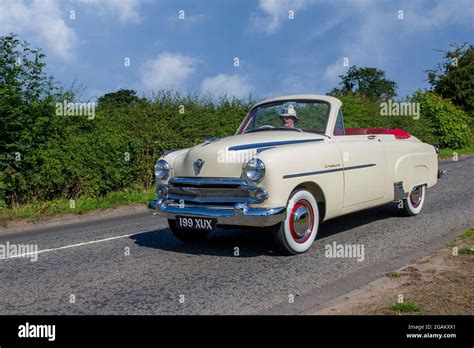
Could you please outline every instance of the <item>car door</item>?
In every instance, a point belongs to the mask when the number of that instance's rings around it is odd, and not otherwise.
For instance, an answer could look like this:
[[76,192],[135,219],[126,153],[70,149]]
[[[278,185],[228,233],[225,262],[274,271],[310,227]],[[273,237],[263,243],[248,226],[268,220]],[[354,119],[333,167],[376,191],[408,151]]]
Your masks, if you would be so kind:
[[344,170],[344,197],[343,208],[380,199],[386,195],[386,190],[387,166],[386,155],[382,140],[376,135],[345,135],[337,137],[341,154]]

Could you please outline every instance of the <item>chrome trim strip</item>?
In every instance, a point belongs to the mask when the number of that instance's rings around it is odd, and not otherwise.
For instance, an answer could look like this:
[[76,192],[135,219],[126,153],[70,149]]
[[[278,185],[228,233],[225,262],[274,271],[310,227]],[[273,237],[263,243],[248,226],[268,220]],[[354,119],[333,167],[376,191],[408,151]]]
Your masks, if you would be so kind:
[[298,140],[278,141],[272,142],[258,143],[241,145],[233,146],[228,148],[229,151],[236,151],[249,149],[265,147],[269,147],[282,145],[293,144],[304,143],[313,142],[324,141],[324,139],[304,139],[302,140]]
[[263,203],[263,201],[250,197],[221,196],[209,197],[197,197],[187,196],[175,194],[170,194],[167,196],[167,200],[179,201],[183,201],[197,203],[206,203],[210,204],[217,203],[240,203],[259,204]]
[[322,174],[347,170],[359,169],[364,168],[375,166],[377,165],[375,164],[367,164],[363,165],[360,165],[341,168],[330,169],[311,172],[298,173],[292,174],[288,174],[283,176],[284,179],[292,178],[297,177],[313,175]]
[[203,185],[224,185],[222,186],[231,185],[237,185],[241,187],[249,186],[248,184],[244,179],[230,178],[205,178],[183,177],[177,177],[169,180],[169,184],[196,185],[198,186]]
[[[169,200],[173,200],[180,201],[180,200],[199,203],[219,203],[217,202],[226,203],[236,202],[254,204],[263,203],[268,196],[268,193],[264,190],[260,188],[252,186],[233,188],[227,188],[223,187],[215,188],[176,186],[171,185],[167,187],[167,194],[166,198]],[[258,199],[257,195],[262,195],[263,199]]]

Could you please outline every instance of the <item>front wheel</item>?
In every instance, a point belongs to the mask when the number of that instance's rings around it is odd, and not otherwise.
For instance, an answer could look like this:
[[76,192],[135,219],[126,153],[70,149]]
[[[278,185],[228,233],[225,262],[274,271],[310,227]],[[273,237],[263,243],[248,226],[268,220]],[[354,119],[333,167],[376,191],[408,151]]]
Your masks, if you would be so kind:
[[406,214],[410,216],[417,215],[420,213],[423,207],[425,199],[426,186],[424,185],[414,186],[409,195],[403,202],[404,207]]
[[278,225],[274,232],[274,240],[276,245],[281,252],[286,255],[293,255],[305,252],[309,249],[315,240],[319,225],[319,212],[317,202],[313,195],[309,191],[302,189],[294,192],[290,198],[287,207],[287,216],[285,220]]
[[173,220],[169,219],[168,222],[170,229],[174,236],[184,242],[194,242],[201,241],[206,239],[209,233],[209,231],[201,230],[185,229],[177,227],[176,226],[176,220]]

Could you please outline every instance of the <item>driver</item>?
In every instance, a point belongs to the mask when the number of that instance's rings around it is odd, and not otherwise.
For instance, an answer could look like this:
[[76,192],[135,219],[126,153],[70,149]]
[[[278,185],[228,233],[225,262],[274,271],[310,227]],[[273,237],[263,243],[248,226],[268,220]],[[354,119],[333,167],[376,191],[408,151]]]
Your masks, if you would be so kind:
[[295,124],[299,119],[293,105],[289,105],[288,107],[284,107],[282,113],[278,115],[280,119],[283,127],[294,128],[295,128]]

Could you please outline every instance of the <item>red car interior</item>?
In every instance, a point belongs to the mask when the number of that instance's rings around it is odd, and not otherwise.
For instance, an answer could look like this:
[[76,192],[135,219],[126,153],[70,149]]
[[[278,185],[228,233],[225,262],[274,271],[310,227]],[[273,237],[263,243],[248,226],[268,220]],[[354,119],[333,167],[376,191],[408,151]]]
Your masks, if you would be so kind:
[[372,135],[383,134],[390,134],[394,135],[398,139],[405,139],[410,138],[411,134],[401,129],[397,128],[392,129],[378,128],[349,128],[345,130],[345,134],[341,131],[335,131],[335,135],[366,135],[374,134]]

